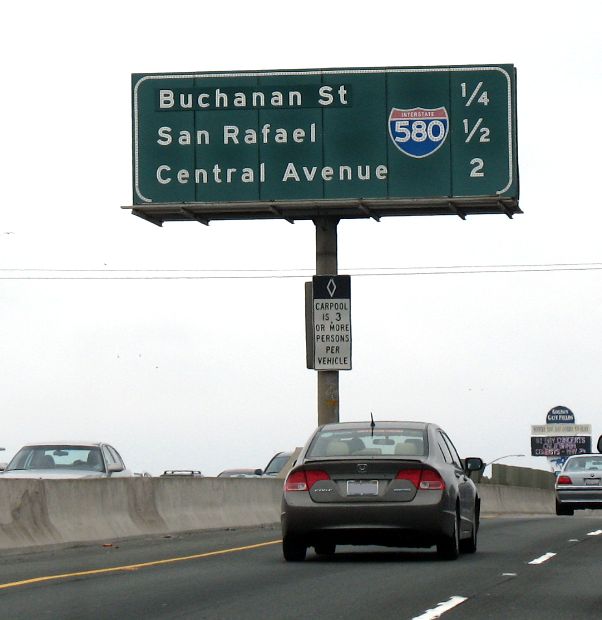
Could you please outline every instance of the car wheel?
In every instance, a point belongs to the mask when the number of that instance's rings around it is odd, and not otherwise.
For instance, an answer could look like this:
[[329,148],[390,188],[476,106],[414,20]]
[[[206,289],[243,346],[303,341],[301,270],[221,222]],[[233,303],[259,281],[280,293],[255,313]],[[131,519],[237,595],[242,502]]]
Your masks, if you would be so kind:
[[321,544],[315,545],[315,551],[317,555],[331,555],[335,554],[336,549],[336,545],[332,543],[323,543]]
[[445,560],[456,560],[459,556],[460,551],[459,526],[459,518],[457,512],[454,521],[454,527],[451,535],[442,537],[437,544],[437,553],[439,557]]
[[475,505],[473,516],[473,522],[472,526],[471,535],[468,539],[460,540],[460,551],[463,553],[475,553],[477,549],[477,541],[479,522],[479,508]]
[[574,509],[567,506],[563,505],[557,500],[556,501],[556,515],[561,516],[570,516],[574,515]]
[[288,536],[284,536],[282,545],[283,555],[286,561],[293,562],[300,562],[305,560],[307,547],[304,543],[295,538]]

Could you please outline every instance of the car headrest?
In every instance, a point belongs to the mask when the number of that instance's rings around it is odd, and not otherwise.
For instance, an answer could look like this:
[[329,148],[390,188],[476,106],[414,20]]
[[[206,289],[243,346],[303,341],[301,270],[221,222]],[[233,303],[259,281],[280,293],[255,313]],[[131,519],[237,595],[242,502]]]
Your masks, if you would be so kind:
[[347,443],[340,441],[331,441],[326,448],[326,456],[344,456],[349,455],[349,447]]

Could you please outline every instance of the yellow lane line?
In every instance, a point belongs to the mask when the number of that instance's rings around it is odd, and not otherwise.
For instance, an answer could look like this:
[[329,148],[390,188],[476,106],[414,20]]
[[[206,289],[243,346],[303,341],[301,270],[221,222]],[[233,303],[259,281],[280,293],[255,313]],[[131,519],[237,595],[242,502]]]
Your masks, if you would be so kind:
[[226,549],[191,555],[164,559],[136,564],[97,569],[68,573],[38,577],[9,583],[0,584],[0,589],[4,589],[31,584],[69,578],[110,573],[124,571],[134,571],[143,568],[199,559],[214,556],[260,548],[281,543],[281,539],[267,542],[240,547]]

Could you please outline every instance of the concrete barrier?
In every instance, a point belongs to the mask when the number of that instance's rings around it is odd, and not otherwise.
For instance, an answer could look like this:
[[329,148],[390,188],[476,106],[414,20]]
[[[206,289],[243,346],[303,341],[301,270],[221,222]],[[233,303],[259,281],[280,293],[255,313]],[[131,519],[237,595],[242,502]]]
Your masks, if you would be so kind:
[[478,486],[482,502],[482,510],[484,514],[555,514],[555,495],[554,491],[555,475],[551,472],[546,471],[499,464],[493,464],[490,478],[482,478]]
[[[36,480],[0,479],[0,549],[6,550],[83,543],[112,542],[121,538],[212,529],[259,526],[279,523],[282,480],[265,478],[231,478],[138,477],[92,480]],[[531,513],[554,513],[554,495],[552,489],[529,486],[540,474],[515,473],[522,486],[504,484],[503,480],[514,479],[505,472],[499,479],[483,479],[479,485],[483,514]]]
[[267,525],[279,522],[282,479],[151,478],[137,477],[93,480],[36,480],[0,479],[0,549],[13,549],[72,543],[111,541],[121,538],[154,534],[166,534],[195,530]]
[[555,498],[553,490],[491,484],[480,484],[479,489],[481,500],[481,513],[486,515],[503,514],[555,514]]
[[491,478],[482,480],[483,482],[508,486],[524,487],[553,490],[554,489],[556,477],[552,472],[542,470],[497,464],[493,464]]

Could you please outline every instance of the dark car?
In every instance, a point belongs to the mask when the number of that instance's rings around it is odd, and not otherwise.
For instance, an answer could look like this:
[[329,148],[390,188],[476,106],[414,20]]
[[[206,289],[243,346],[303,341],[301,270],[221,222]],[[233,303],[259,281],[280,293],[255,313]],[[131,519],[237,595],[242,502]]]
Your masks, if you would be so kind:
[[263,471],[262,476],[269,476],[273,477],[278,475],[283,469],[288,462],[293,453],[291,452],[279,452],[273,456]]
[[469,472],[480,470],[484,464],[480,458],[468,458],[462,461],[447,434],[434,423],[396,422],[358,422],[327,424],[318,428],[307,442],[285,481],[281,515],[284,558],[288,561],[303,561],[308,547],[313,547],[318,555],[333,554],[337,545],[378,545],[400,547],[427,548],[435,545],[441,558],[453,560],[462,552],[472,553],[476,551],[479,522],[480,500],[476,486],[468,476]]
[[162,477],[203,477],[203,473],[199,470],[165,470],[161,476]]

